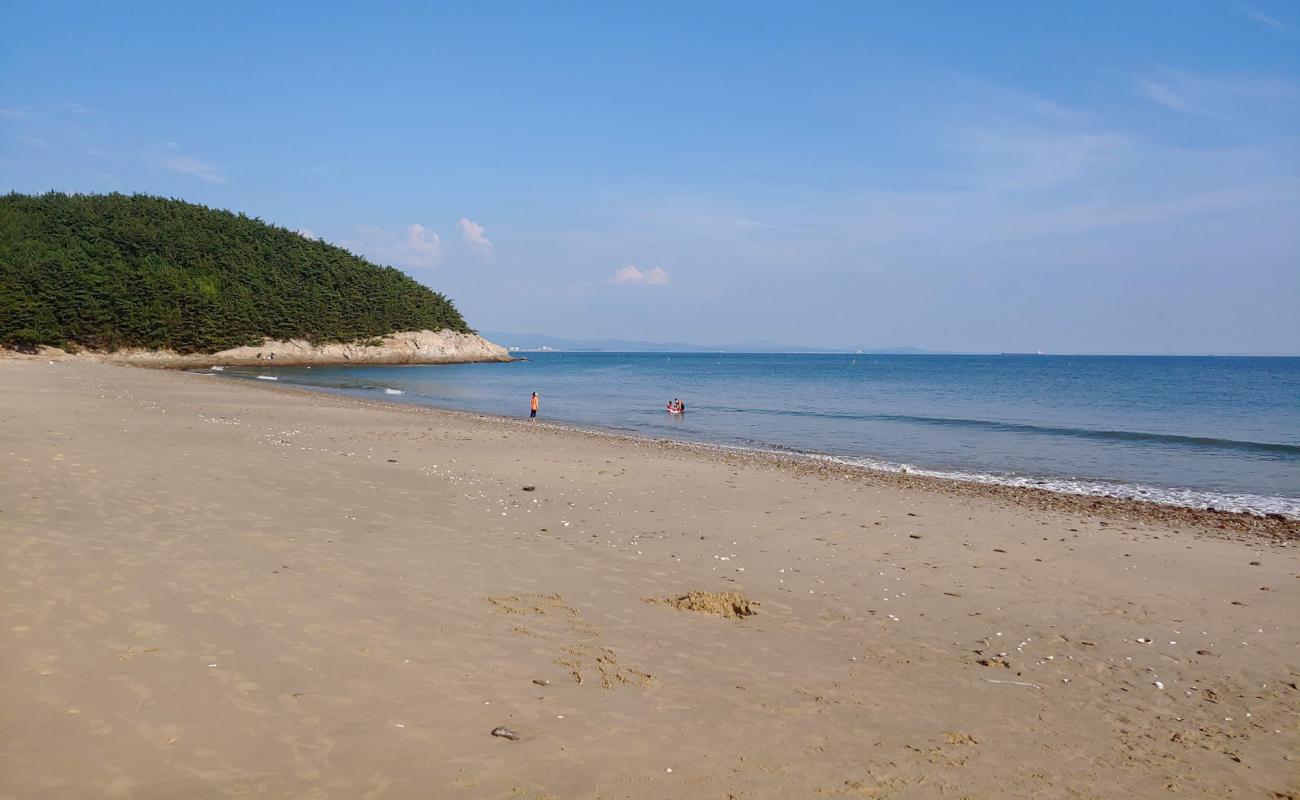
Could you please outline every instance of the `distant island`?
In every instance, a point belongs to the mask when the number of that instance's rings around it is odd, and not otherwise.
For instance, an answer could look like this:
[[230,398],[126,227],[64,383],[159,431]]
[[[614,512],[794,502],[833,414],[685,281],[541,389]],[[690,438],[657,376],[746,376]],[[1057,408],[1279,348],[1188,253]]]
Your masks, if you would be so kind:
[[[280,354],[301,360],[353,360],[351,352],[373,356],[356,360],[410,363],[427,354],[430,360],[506,360],[505,351],[477,338],[450,300],[392,267],[379,266],[340,248],[247,216],[178,200],[144,195],[74,195],[55,193],[34,196],[12,193],[0,199],[0,345],[26,350],[44,346],[112,352],[133,348],[193,356],[281,342]],[[400,345],[394,345],[393,334],[406,333]]]

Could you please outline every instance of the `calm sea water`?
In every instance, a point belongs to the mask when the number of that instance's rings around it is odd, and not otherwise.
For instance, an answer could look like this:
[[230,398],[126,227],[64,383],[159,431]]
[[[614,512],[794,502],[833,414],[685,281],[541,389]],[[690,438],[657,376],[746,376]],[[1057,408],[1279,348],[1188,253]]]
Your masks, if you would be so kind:
[[[275,375],[281,382],[365,397],[505,415],[527,416],[530,392],[541,393],[541,419],[653,436],[736,446],[818,454],[881,469],[907,469],[989,482],[1042,486],[1068,492],[1147,498],[1175,504],[1300,515],[1300,358],[1005,356],[912,356],[608,353],[535,353],[525,362],[452,366],[229,369],[224,375],[241,378]],[[686,401],[686,415],[668,415],[663,406],[676,396]]]

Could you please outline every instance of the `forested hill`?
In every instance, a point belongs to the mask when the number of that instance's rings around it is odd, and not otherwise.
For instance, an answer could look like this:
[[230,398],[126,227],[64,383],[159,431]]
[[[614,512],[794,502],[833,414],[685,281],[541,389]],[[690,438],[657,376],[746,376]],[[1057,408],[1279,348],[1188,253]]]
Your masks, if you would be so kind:
[[12,194],[0,198],[0,343],[12,346],[73,345],[110,350],[125,347],[163,348],[185,353],[203,353],[275,339],[303,338],[314,342],[349,342],[402,330],[470,330],[450,301],[394,268],[378,266],[344,250],[246,216],[177,200],[141,195],[69,195],[52,193],[39,196]]

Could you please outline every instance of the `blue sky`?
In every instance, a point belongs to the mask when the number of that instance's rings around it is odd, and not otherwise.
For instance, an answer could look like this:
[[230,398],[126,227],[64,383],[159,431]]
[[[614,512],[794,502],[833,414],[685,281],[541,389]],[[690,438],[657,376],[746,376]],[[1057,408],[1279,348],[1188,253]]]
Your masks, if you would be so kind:
[[1261,2],[470,4],[70,4],[3,1],[0,59],[0,190],[148,192],[239,210],[397,266],[453,298],[474,327],[569,336],[708,342],[766,339],[811,346],[1074,352],[1300,353],[1300,3]]

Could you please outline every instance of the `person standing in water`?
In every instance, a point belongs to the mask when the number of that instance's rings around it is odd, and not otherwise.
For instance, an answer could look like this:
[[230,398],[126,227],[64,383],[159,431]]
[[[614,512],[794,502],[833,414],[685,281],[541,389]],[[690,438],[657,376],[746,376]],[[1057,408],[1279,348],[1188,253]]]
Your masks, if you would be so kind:
[[539,398],[538,393],[534,391],[531,396],[530,415],[530,420],[535,420],[539,406]]

